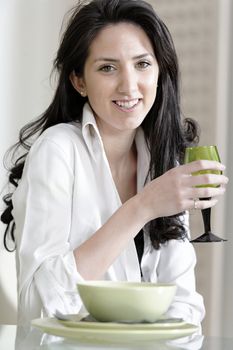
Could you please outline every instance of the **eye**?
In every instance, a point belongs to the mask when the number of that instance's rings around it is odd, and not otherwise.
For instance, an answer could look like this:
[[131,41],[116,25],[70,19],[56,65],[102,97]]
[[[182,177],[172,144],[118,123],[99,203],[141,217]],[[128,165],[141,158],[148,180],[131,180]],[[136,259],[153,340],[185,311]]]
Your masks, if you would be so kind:
[[137,63],[136,66],[138,68],[142,70],[143,70],[149,67],[150,65],[151,67],[151,63],[147,61],[141,61]]
[[107,73],[111,72],[115,70],[115,67],[111,65],[103,65],[105,66],[101,66],[99,69],[99,71],[101,71]]

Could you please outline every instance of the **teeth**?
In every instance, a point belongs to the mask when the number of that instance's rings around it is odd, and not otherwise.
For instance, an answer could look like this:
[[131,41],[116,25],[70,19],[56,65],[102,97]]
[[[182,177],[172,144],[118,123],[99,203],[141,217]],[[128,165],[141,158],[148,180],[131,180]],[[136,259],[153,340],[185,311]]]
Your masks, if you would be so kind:
[[135,100],[125,101],[115,101],[115,103],[119,106],[124,108],[129,109],[133,107],[138,103],[139,99],[133,99]]

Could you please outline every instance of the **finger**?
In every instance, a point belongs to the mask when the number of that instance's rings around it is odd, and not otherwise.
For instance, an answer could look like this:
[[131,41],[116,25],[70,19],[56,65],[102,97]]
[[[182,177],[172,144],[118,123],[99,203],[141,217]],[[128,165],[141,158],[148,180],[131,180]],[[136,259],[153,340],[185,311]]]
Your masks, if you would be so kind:
[[184,174],[191,174],[194,172],[200,171],[203,170],[214,170],[223,171],[225,170],[225,166],[219,162],[215,161],[205,160],[197,160],[183,165],[179,167],[181,171],[183,171]]
[[223,187],[217,187],[219,188],[213,187],[207,187],[203,188],[193,188],[190,193],[190,198],[211,198],[222,195],[225,193],[225,188]]
[[201,210],[205,209],[210,208],[216,205],[218,201],[216,198],[212,198],[208,200],[198,200],[190,199],[190,209],[196,209]]
[[192,176],[187,176],[186,179],[186,185],[192,187],[192,186],[209,185],[214,185],[218,186],[221,185],[225,185],[227,184],[229,180],[228,177],[227,177],[223,175],[211,174],[200,174],[198,175]]

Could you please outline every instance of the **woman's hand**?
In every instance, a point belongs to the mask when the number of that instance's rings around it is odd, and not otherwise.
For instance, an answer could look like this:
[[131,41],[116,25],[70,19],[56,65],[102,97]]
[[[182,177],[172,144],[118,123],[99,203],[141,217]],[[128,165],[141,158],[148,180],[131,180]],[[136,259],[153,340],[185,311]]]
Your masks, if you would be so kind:
[[[212,199],[197,201],[196,204],[196,208],[201,209],[214,206],[217,202],[216,197],[223,194],[225,191],[225,186],[229,180],[225,175],[207,174],[193,175],[191,174],[201,170],[213,170],[222,171],[226,168],[220,163],[215,161],[201,160],[200,161],[196,161],[171,169],[159,177],[151,181],[139,194],[142,207],[147,222],[158,217],[169,216],[174,215],[180,212],[194,208],[194,199],[203,198],[210,198]],[[207,185],[219,184],[219,187],[195,187],[202,184]]]

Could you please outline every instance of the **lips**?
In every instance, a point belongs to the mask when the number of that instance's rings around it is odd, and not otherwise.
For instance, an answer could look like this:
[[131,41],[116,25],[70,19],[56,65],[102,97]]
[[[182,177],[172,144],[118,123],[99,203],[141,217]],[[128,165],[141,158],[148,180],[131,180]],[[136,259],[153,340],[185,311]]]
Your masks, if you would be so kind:
[[121,108],[126,109],[131,109],[137,105],[139,103],[140,99],[136,98],[138,99],[124,100],[117,100],[113,101],[115,104]]

